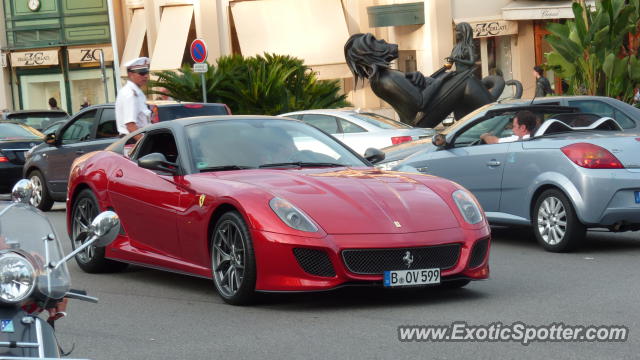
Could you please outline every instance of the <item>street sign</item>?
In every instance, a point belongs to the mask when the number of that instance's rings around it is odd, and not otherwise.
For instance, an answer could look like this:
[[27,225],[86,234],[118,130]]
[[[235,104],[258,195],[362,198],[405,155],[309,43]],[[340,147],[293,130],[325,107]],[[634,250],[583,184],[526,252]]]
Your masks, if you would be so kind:
[[206,45],[202,39],[195,39],[191,44],[190,49],[190,53],[192,58],[195,63],[203,63],[207,60],[208,53]]
[[208,69],[208,64],[206,63],[197,63],[193,64],[193,72],[198,73],[206,73]]

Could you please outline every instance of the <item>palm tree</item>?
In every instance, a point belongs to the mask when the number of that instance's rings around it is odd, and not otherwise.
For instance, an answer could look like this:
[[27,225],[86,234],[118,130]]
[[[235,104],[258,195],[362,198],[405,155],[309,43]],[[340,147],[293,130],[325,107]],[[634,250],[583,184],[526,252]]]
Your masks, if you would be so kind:
[[[216,66],[210,65],[205,77],[207,99],[212,102],[221,102],[227,104],[234,114],[258,114],[275,115],[286,112],[318,108],[337,108],[351,105],[346,101],[346,95],[342,95],[338,80],[328,81],[318,80],[315,74],[299,59],[284,55],[266,54],[265,55],[245,58],[239,55],[224,56],[218,59]],[[150,87],[159,87],[167,90],[161,91],[151,91],[151,93],[164,94],[177,100],[188,101],[202,101],[200,76],[185,65],[178,72],[162,71],[154,74],[159,78],[151,82]]]

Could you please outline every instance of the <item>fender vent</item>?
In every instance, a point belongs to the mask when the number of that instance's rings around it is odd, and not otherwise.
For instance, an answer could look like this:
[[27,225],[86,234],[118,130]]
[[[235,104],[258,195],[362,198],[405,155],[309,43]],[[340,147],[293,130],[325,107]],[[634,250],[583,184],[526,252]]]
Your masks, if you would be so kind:
[[469,268],[474,268],[480,266],[483,262],[486,256],[488,247],[489,239],[484,239],[479,241],[475,244],[470,256],[469,264]]
[[301,268],[306,272],[313,275],[325,277],[332,277],[336,275],[334,268],[327,254],[322,250],[303,248],[294,248],[293,252]]

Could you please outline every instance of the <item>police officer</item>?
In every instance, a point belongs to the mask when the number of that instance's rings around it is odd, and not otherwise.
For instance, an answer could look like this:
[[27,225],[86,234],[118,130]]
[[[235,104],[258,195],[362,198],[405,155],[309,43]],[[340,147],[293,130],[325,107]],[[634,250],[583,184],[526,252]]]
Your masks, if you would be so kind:
[[146,104],[146,99],[145,95],[141,89],[148,81],[149,77],[149,58],[145,57],[141,57],[132,60],[126,63],[128,81],[121,89],[117,96],[115,109],[116,111],[116,118],[117,130],[121,137],[150,124],[150,118],[151,112]]

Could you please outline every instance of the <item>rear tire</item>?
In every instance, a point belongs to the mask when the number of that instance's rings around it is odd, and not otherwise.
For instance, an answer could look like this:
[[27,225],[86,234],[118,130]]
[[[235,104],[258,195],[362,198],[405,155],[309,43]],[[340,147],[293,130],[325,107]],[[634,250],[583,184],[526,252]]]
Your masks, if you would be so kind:
[[33,186],[33,193],[30,201],[31,205],[35,206],[42,211],[49,211],[52,207],[54,202],[49,194],[44,176],[42,174],[39,170],[34,170],[29,173],[28,178],[32,182]]
[[[86,238],[78,236],[83,232],[88,230],[89,226],[93,220],[100,212],[98,201],[93,193],[90,189],[84,189],[78,195],[74,201],[72,211],[72,231],[70,235],[72,246],[74,250],[83,243]],[[75,256],[76,261],[79,267],[86,272],[91,273],[96,273],[115,272],[124,270],[128,264],[110,260],[105,258],[105,247],[100,247],[90,246]]]
[[552,252],[568,252],[577,248],[586,235],[586,227],[580,222],[570,201],[562,192],[556,189],[550,189],[543,192],[537,199],[534,207],[532,223],[535,236],[540,245],[546,250]]
[[235,211],[230,211],[221,216],[217,222],[211,238],[211,264],[214,284],[220,296],[226,303],[234,305],[248,305],[256,300],[255,286],[256,282],[256,276],[255,257],[251,237],[245,222],[241,215]]

